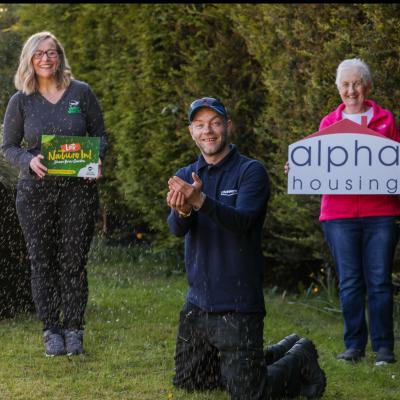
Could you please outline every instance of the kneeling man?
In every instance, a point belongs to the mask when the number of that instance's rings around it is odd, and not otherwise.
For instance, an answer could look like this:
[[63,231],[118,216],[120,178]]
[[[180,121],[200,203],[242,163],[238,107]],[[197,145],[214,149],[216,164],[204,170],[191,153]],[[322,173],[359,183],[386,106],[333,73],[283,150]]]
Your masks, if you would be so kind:
[[185,237],[185,262],[189,286],[186,303],[181,311],[176,345],[174,386],[188,390],[210,390],[218,388],[227,390],[231,400],[255,400],[302,396],[317,398],[323,394],[326,384],[325,374],[318,365],[316,348],[310,340],[291,335],[264,351],[263,346],[263,321],[265,314],[263,291],[263,272],[264,266],[261,248],[262,228],[265,217],[270,190],[267,172],[260,162],[242,155],[234,145],[228,143],[232,123],[224,106],[217,98],[204,97],[193,102],[189,108],[189,131],[201,154],[197,161],[179,170],[168,182],[167,204],[172,208],[167,221],[173,235]]

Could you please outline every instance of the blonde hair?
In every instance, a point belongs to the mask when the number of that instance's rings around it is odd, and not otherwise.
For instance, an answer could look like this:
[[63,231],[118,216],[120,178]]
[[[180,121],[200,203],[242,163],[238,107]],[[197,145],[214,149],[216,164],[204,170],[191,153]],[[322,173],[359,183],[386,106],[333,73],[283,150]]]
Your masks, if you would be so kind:
[[34,34],[28,38],[23,47],[21,52],[19,65],[16,73],[14,79],[16,89],[22,91],[24,94],[29,95],[39,90],[38,83],[32,62],[32,58],[40,43],[47,39],[52,39],[54,42],[59,55],[59,64],[56,72],[55,73],[55,78],[58,88],[67,88],[69,85],[72,78],[71,68],[65,55],[63,47],[56,37],[52,33],[44,31]]

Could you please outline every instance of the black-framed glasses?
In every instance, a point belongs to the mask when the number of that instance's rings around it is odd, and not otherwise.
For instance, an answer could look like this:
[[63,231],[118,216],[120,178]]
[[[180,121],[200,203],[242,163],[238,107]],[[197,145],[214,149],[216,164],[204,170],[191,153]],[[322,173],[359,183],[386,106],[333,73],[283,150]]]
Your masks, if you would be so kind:
[[47,58],[52,59],[57,58],[59,54],[60,53],[56,50],[54,49],[50,49],[46,51],[38,50],[34,52],[33,57],[35,59],[41,59],[46,53]]

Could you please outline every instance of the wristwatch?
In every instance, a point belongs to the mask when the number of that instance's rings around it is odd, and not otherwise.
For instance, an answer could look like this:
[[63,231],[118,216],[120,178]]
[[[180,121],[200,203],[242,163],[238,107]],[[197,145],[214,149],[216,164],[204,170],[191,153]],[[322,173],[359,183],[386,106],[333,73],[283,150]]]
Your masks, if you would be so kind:
[[184,213],[184,212],[178,210],[179,217],[183,218],[187,218],[191,215],[192,211],[192,208],[188,213]]
[[195,211],[199,211],[202,206],[203,205],[206,198],[206,197],[205,193],[201,192],[201,205],[199,207],[193,206],[193,208]]

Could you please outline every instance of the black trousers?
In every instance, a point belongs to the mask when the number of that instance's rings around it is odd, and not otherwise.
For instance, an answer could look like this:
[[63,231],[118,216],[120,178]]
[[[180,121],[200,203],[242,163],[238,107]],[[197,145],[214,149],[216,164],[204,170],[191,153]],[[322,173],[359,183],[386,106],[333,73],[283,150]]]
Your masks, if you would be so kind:
[[19,219],[24,235],[31,264],[31,276],[32,294],[38,316],[44,325],[44,329],[56,330],[61,328],[70,329],[83,329],[84,316],[88,295],[88,286],[86,264],[91,241],[93,237],[98,208],[98,195],[95,181],[90,181],[79,178],[55,177],[50,177],[45,179],[19,180],[17,187],[16,207]]
[[[278,354],[265,354],[263,350],[263,313],[208,313],[190,303],[186,303],[181,311],[176,345],[174,385],[187,391],[202,390],[224,389],[228,391],[231,400],[267,400],[297,397],[300,393],[302,382],[301,372],[302,362],[292,355],[285,354],[286,350],[279,349]],[[267,364],[268,359],[272,364]]]
[[173,379],[173,384],[178,387],[189,391],[198,390],[227,389],[231,400],[257,400],[266,398],[267,369],[263,349],[263,313],[208,313],[187,302],[180,314],[175,360],[176,373]]

